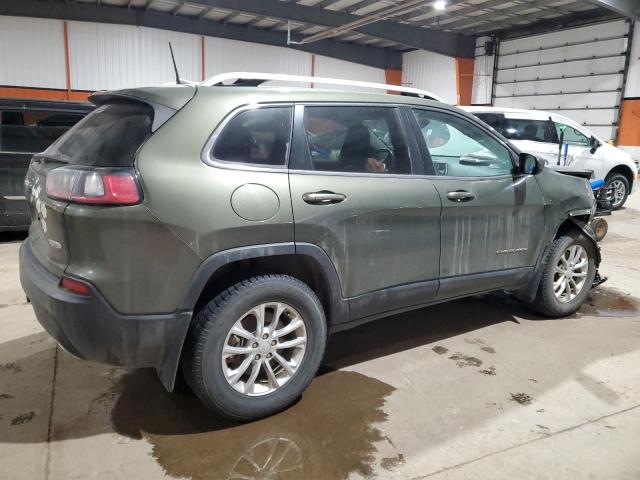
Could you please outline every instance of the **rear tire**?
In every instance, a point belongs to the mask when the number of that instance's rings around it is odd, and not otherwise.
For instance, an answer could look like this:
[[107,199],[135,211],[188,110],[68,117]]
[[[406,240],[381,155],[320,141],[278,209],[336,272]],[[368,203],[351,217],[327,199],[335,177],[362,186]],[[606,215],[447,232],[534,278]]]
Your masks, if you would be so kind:
[[277,412],[294,403],[313,379],[324,355],[327,333],[326,321],[321,304],[314,292],[303,282],[287,275],[262,275],[237,283],[214,298],[198,313],[187,337],[182,363],[183,372],[190,387],[203,403],[219,415],[238,421],[254,420]]
[[629,181],[625,176],[619,173],[610,173],[606,179],[606,188],[611,190],[612,197],[611,200],[611,204],[612,210],[619,210],[625,203],[629,194]]
[[592,240],[579,233],[572,232],[557,238],[550,247],[544,259],[544,268],[538,288],[536,297],[531,305],[533,309],[546,316],[556,318],[570,315],[578,310],[588,295],[594,280],[596,272],[595,260],[596,256],[596,249]]

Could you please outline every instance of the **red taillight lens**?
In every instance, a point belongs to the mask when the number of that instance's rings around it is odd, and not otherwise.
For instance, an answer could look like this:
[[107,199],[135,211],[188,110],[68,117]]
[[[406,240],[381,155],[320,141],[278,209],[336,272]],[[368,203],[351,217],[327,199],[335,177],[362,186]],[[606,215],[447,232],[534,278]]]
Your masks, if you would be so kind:
[[82,282],[66,276],[62,278],[60,285],[62,288],[79,295],[89,296],[91,295],[91,291],[88,285]]
[[132,169],[115,170],[111,169],[85,169],[69,167],[62,167],[50,171],[47,175],[46,181],[47,195],[51,198],[86,204],[133,205],[141,202],[140,191]]

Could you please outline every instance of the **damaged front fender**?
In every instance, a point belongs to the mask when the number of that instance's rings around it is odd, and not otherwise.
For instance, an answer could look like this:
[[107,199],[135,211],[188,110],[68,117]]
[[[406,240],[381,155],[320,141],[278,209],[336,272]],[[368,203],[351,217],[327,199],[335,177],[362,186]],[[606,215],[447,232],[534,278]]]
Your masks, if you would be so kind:
[[[595,263],[597,269],[601,262],[601,257],[600,248],[596,238],[595,234],[589,224],[582,220],[581,218],[569,216],[562,221],[555,230],[546,245],[540,260],[537,265],[531,278],[527,285],[523,288],[515,292],[515,296],[526,303],[530,303],[534,301],[543,272],[546,265],[547,258],[547,254],[553,242],[563,230],[578,229],[589,239],[593,242],[596,254]],[[606,280],[606,277],[603,281],[597,272],[595,277],[599,280],[599,284]],[[597,286],[595,282],[593,286]]]

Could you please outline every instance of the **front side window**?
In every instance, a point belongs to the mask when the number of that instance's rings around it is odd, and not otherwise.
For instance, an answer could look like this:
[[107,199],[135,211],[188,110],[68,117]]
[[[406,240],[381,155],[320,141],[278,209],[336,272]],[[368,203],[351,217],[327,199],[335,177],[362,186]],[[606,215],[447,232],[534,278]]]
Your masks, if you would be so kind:
[[588,146],[590,145],[589,139],[583,134],[574,128],[557,122],[555,122],[556,131],[557,131],[558,138],[562,138],[562,142],[569,145]]
[[488,133],[472,123],[460,117],[454,115],[433,111],[414,109],[414,114],[422,133],[437,175],[468,177],[490,177],[512,174],[513,166],[509,150]]
[[313,170],[324,171],[367,173],[411,174],[411,166],[409,154],[397,108],[364,106],[309,106],[304,108],[304,125],[307,137]]
[[0,111],[0,151],[8,152],[37,153],[44,151],[53,142],[84,117],[82,113],[44,110],[14,110],[9,109]]
[[291,134],[291,107],[264,107],[240,112],[227,123],[215,142],[212,154],[214,159],[229,162],[246,163],[264,166],[285,166]]

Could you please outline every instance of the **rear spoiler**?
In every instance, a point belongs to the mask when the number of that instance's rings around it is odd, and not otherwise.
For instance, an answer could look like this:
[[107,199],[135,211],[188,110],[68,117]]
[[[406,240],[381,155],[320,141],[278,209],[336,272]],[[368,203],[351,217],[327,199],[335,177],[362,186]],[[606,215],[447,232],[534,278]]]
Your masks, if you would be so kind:
[[104,91],[98,91],[89,96],[89,101],[95,105],[100,106],[109,103],[136,102],[145,104],[151,107],[154,112],[151,131],[154,132],[170,119],[183,105],[187,103],[190,98],[185,101],[179,108],[174,108],[166,105],[154,99],[149,98],[145,98],[146,96],[132,94],[140,91],[131,90],[129,91],[118,91],[114,92]]

